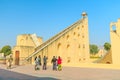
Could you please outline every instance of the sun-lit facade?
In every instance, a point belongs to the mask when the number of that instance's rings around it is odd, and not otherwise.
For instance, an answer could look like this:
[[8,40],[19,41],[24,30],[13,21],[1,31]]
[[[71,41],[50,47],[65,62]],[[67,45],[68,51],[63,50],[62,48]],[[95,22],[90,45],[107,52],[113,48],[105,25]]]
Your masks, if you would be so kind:
[[113,64],[120,64],[120,20],[119,18],[117,22],[111,22],[110,26],[110,30],[111,44],[112,58]]

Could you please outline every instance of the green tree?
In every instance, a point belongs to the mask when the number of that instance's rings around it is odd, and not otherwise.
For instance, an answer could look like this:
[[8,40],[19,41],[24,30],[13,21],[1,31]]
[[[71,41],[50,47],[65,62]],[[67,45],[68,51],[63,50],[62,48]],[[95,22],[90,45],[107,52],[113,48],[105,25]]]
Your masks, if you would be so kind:
[[90,46],[90,54],[94,55],[98,53],[99,50],[97,45],[93,44],[91,45]]
[[12,53],[11,48],[11,46],[7,45],[3,47],[0,51],[0,53],[4,53],[4,56],[6,56]]
[[107,51],[109,51],[111,47],[111,44],[107,42],[104,44],[104,49]]

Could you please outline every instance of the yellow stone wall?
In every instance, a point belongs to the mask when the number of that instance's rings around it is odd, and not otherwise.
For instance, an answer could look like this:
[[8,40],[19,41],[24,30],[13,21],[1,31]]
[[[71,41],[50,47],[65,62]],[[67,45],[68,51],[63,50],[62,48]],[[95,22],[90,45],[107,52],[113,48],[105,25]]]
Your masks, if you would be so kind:
[[14,46],[13,53],[13,61],[14,59],[13,64],[15,64],[15,52],[18,51],[20,52],[19,59],[20,62],[19,63],[20,65],[24,63],[24,59],[30,55],[30,54],[34,52],[35,47],[29,46],[16,46],[15,48]]
[[[19,46],[32,46],[36,47],[34,42],[33,41],[31,37],[31,34],[21,34],[23,35],[18,35],[17,37],[17,41],[16,45]],[[37,37],[39,42],[42,43],[43,42],[41,37]]]
[[48,56],[48,63],[50,63],[53,56],[61,56],[62,58],[63,63],[67,64],[72,63],[83,63],[91,61],[89,59],[90,55],[89,54],[89,37],[88,33],[89,35],[88,28],[88,18],[86,18],[82,19],[82,22],[81,22],[74,28],[69,31],[53,42],[38,52],[36,55],[32,56],[32,62],[34,65],[34,58],[39,55],[41,55],[42,59],[44,55]]
[[[120,64],[120,20],[119,18],[117,22],[112,22],[110,25],[110,31],[111,43],[112,57],[113,64]],[[116,30],[113,30],[113,27],[116,27]]]
[[[27,57],[32,54],[35,50],[36,46],[34,42],[31,37],[31,34],[21,34],[23,35],[18,35],[17,38],[16,42],[16,46],[14,46],[13,50],[12,48],[13,56],[13,64],[15,64],[15,52],[18,51],[20,52],[19,57],[19,63],[20,65],[24,63],[26,57]],[[42,38],[41,37],[37,37],[37,38],[41,45],[42,41]]]

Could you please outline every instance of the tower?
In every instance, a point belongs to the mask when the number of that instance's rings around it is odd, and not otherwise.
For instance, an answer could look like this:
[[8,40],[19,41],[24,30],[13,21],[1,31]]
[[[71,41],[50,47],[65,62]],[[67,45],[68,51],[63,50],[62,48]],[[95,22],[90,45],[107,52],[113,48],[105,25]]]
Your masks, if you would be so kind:
[[112,58],[112,63],[115,64],[120,64],[120,20],[119,18],[117,22],[111,22],[110,25],[110,32],[111,44]]

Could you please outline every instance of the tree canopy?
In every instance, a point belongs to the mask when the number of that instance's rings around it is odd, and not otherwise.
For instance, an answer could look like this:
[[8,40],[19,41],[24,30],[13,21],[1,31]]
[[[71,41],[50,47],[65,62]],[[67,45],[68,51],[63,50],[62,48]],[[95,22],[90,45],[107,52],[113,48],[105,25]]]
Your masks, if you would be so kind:
[[11,48],[11,46],[7,45],[3,47],[0,51],[0,53],[4,53],[4,56],[6,56],[12,53]]
[[104,44],[104,49],[107,51],[109,51],[111,47],[111,44],[107,42]]
[[93,55],[97,54],[99,50],[97,45],[93,44],[91,45],[90,43],[90,54],[94,54]]

